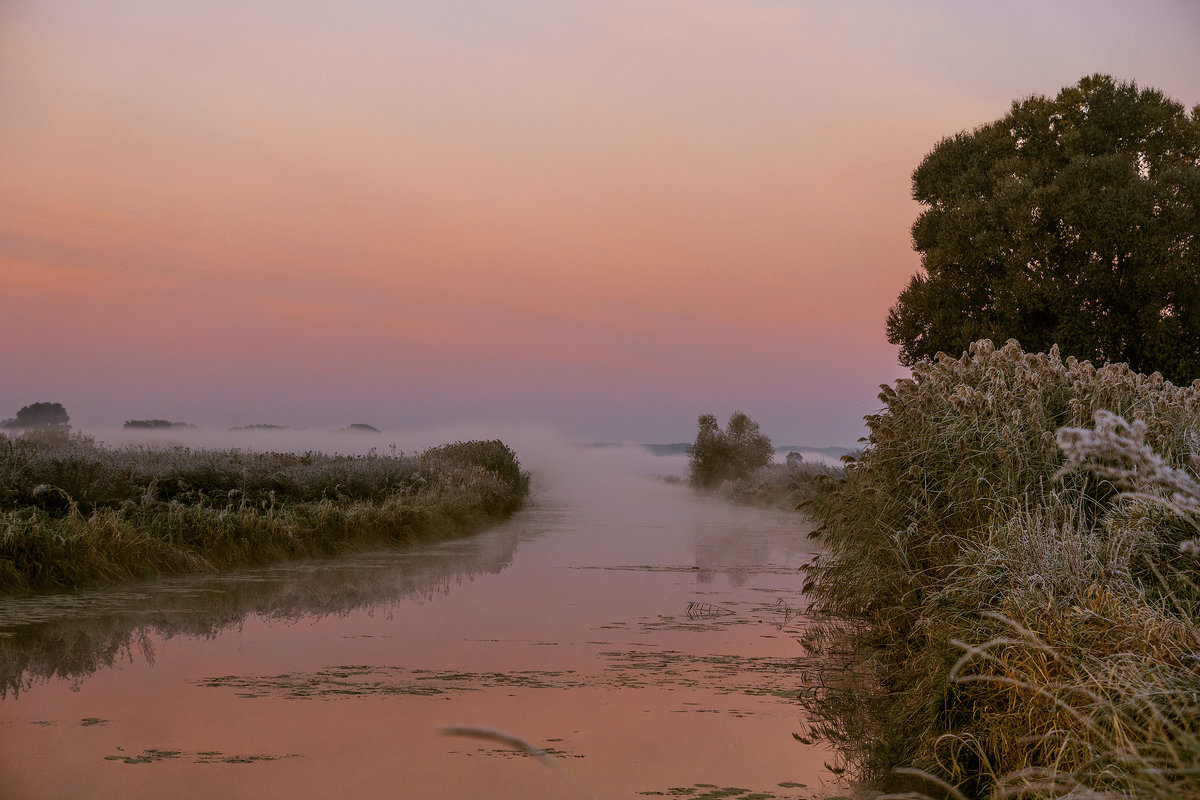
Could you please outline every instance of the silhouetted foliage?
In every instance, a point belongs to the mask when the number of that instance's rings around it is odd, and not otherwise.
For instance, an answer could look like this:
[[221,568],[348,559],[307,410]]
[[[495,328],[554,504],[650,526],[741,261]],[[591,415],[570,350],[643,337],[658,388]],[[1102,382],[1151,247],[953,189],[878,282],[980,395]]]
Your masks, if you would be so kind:
[[27,429],[59,427],[64,428],[69,427],[69,417],[64,407],[59,403],[39,402],[24,407],[19,410],[15,418],[6,420],[0,423],[0,427],[7,429]]
[[689,483],[695,488],[713,488],[725,481],[745,478],[755,470],[771,462],[773,451],[770,439],[760,432],[758,424],[741,411],[735,411],[723,432],[713,414],[704,414],[699,417],[697,439],[689,450]]
[[914,248],[921,254],[924,273],[913,276],[887,317],[888,340],[901,346],[900,362],[909,365],[942,351],[957,357],[976,339],[1019,340],[1027,351],[1047,351],[1057,343],[1063,354],[1100,362],[1126,362],[1139,373],[1157,371],[1178,384],[1200,377],[1200,129],[1200,105],[1190,114],[1160,92],[1095,74],[1049,98],[1037,95],[1015,103],[1004,118],[941,141],[913,173],[913,197],[926,207],[912,228]]
[[144,419],[142,420],[129,420],[125,421],[123,427],[127,429],[162,429],[191,428],[195,426],[185,422],[177,422],[161,419]]
[[381,430],[369,424],[363,423],[352,423],[345,430],[348,432],[379,433]]

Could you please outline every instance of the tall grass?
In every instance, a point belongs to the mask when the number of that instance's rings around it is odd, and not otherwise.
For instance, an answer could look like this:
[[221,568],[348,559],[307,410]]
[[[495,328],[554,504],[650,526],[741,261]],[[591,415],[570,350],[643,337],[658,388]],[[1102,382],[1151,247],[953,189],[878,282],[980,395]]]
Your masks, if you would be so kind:
[[17,592],[109,582],[143,576],[202,571],[445,537],[470,530],[519,508],[527,490],[528,479],[512,451],[500,441],[453,443],[414,456],[373,454],[354,456],[134,447],[108,448],[85,436],[51,432],[0,440],[0,592]]
[[959,359],[944,357],[914,366],[912,378],[882,389],[883,410],[870,418],[866,453],[813,501],[826,551],[809,569],[809,589],[819,618],[807,644],[843,670],[810,703],[815,733],[840,743],[845,765],[865,779],[887,782],[897,768],[925,777],[924,788],[940,796],[1200,797],[1200,640],[1194,620],[1200,597],[1187,544],[1196,535],[1191,520],[1160,500],[1145,464],[1120,451],[1076,447],[1071,463],[1094,468],[1068,471],[1059,444],[1097,442],[1103,435],[1078,433],[1106,410],[1136,420],[1136,446],[1159,453],[1155,475],[1180,477],[1200,422],[1200,383],[1186,388],[1115,365],[1099,368],[1051,353],[1027,354],[1013,341],[998,350],[984,340]]

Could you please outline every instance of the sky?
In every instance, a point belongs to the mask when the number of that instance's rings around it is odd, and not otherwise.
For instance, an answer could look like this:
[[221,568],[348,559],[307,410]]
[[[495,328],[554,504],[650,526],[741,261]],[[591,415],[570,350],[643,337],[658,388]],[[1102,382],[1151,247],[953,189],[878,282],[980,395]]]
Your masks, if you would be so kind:
[[1200,102],[1200,2],[790,2],[786,0],[657,0],[454,2],[259,0],[0,0],[0,418],[32,402],[62,402],[78,427],[110,427],[132,418],[163,418],[215,426],[261,423],[319,427],[364,422],[393,431],[469,422],[546,423],[575,438],[600,441],[687,441],[699,414],[746,411],[776,443],[852,446],[865,431],[862,417],[879,409],[878,386],[906,375],[885,335],[886,312],[919,264],[908,232],[920,209],[910,196],[911,172],[941,138],[1002,117],[1016,98],[1052,93],[1097,71],[1161,90],[1190,108]]

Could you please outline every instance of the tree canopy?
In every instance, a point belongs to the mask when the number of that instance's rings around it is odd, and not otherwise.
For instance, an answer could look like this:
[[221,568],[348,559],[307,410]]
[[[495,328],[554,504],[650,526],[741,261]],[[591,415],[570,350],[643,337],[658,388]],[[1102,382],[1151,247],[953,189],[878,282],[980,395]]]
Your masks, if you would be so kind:
[[1057,343],[1064,354],[1100,362],[1127,362],[1136,372],[1158,371],[1177,384],[1200,378],[1200,105],[1188,112],[1161,92],[1095,74],[1049,98],[1037,95],[1015,103],[1003,119],[940,141],[913,173],[913,197],[925,207],[912,228],[913,246],[921,254],[923,271],[912,277],[887,316],[888,341],[901,346],[900,362],[909,365],[942,351],[958,356],[976,339],[1019,340],[1026,350],[1045,351]]
[[696,441],[689,449],[689,483],[698,488],[712,488],[726,481],[745,477],[755,470],[771,462],[774,452],[770,439],[761,433],[758,424],[741,411],[735,411],[731,416],[724,432],[720,427],[715,416],[711,414],[702,414],[698,420],[698,431]]
[[19,410],[15,418],[9,419],[0,423],[0,427],[8,429],[27,429],[53,427],[60,427],[65,428],[69,426],[69,417],[65,409],[60,403],[38,402],[24,407]]

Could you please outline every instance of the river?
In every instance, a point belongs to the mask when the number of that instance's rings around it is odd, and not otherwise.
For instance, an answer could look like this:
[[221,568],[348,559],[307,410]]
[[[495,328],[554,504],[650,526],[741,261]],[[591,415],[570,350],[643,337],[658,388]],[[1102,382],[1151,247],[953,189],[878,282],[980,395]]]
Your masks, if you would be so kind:
[[803,725],[795,694],[805,689],[797,637],[804,623],[801,566],[811,555],[807,523],[797,514],[728,506],[655,478],[652,473],[678,471],[678,463],[614,448],[564,449],[535,463],[531,502],[510,520],[475,537],[427,547],[46,596],[0,599],[0,798],[133,798],[152,797],[559,798],[583,796],[543,761],[492,739],[446,735],[443,728],[469,726],[507,731],[548,752],[552,761],[596,798],[660,797],[809,798],[830,792],[829,753],[792,737]]

